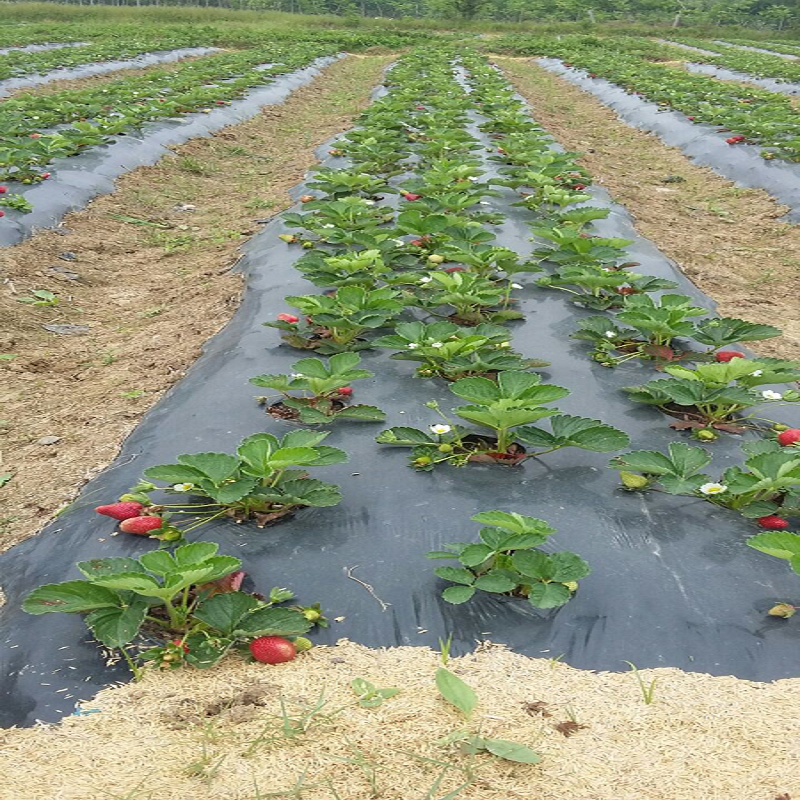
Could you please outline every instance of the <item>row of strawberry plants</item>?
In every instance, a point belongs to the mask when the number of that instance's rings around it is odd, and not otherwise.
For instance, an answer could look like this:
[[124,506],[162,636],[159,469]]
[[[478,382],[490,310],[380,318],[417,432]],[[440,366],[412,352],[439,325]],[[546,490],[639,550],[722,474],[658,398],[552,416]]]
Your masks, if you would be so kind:
[[[587,200],[588,175],[576,165],[574,154],[556,153],[499,76],[474,55],[463,56],[470,71],[471,96],[454,79],[446,53],[414,53],[391,72],[389,93],[364,113],[361,126],[344,137],[332,153],[350,158],[350,168],[319,168],[304,200],[305,213],[284,217],[301,232],[282,236],[287,243],[310,251],[296,262],[303,275],[326,292],[287,298],[302,315],[285,312],[274,322],[289,345],[331,357],[299,359],[292,374],[254,376],[253,384],[278,391],[278,403],[263,399],[273,417],[314,425],[341,417],[378,422],[384,415],[376,407],[351,405],[352,383],[371,374],[359,368],[359,349],[388,346],[399,360],[419,359],[418,376],[449,379],[453,393],[470,404],[453,409],[455,416],[481,427],[477,432],[447,418],[422,430],[395,427],[377,436],[380,443],[412,447],[412,467],[427,471],[442,463],[465,467],[474,462],[508,466],[565,446],[603,452],[625,448],[627,435],[601,422],[560,413],[547,405],[565,396],[569,390],[542,382],[525,357],[513,351],[506,323],[521,317],[513,298],[518,273],[538,271],[542,260],[559,270],[578,265],[599,278],[631,267],[618,261],[625,242],[592,236],[586,227],[607,213],[601,209],[564,209]],[[239,591],[239,562],[216,562],[227,574],[208,581],[196,559],[218,559],[214,545],[203,544],[203,553],[181,544],[171,556],[160,551],[139,559],[104,559],[80,565],[88,580],[40,587],[24,603],[30,613],[91,611],[87,621],[97,637],[109,646],[126,647],[146,620],[181,637],[146,653],[146,659],[164,666],[213,664],[236,643],[277,628],[263,628],[264,614],[292,612],[280,631],[320,619],[318,607],[278,610]],[[281,438],[263,432],[246,438],[234,454],[202,453],[179,455],[175,463],[150,467],[132,491],[98,512],[120,519],[123,532],[148,534],[171,546],[204,522],[223,517],[264,526],[304,506],[330,506],[340,502],[339,488],[308,477],[307,469],[345,461],[345,452],[322,444],[327,434],[301,429]],[[546,522],[512,512],[490,511],[473,517],[484,526],[479,542],[455,544],[428,556],[457,559],[461,566],[437,568],[436,575],[452,584],[443,594],[448,603],[467,602],[477,590],[523,598],[540,609],[567,603],[590,568],[576,553],[549,553],[539,549],[554,531]],[[485,227],[503,221],[485,202],[497,192],[484,180],[479,142],[468,132],[469,111],[479,109],[483,133],[500,142],[490,159],[503,165],[497,185],[518,191],[520,205],[536,213],[535,231],[560,232],[559,248],[525,262],[514,252],[494,244],[496,236]],[[631,281],[615,284],[622,306],[666,286],[627,274]],[[608,283],[580,296],[608,310]],[[642,357],[663,359],[667,350],[651,350],[642,340],[635,345]],[[720,369],[747,361],[721,356],[716,339],[712,344]],[[701,483],[693,491],[705,497],[720,497]],[[631,468],[622,472],[628,488],[636,477]],[[549,430],[529,425],[549,417]],[[382,200],[396,194],[401,210]],[[129,610],[129,592],[136,594],[136,611]],[[676,352],[671,338],[658,346]],[[277,589],[269,597],[273,605],[281,598]],[[394,334],[375,336],[393,324]]]
[[[796,383],[800,376],[800,363],[772,358],[749,359],[741,351],[721,349],[739,342],[762,340],[780,335],[779,329],[732,318],[707,318],[697,324],[691,320],[709,313],[682,294],[665,294],[655,300],[647,292],[674,289],[675,283],[630,272],[637,264],[627,261],[624,249],[631,241],[604,239],[588,233],[581,227],[607,215],[602,209],[583,208],[561,215],[561,220],[537,220],[532,227],[535,235],[551,245],[533,253],[552,268],[550,274],[538,280],[540,286],[568,291],[580,306],[615,312],[615,317],[597,315],[582,319],[573,337],[594,343],[593,359],[610,368],[632,358],[653,360],[669,377],[625,389],[632,400],[652,405],[678,420],[671,427],[691,431],[696,439],[712,443],[721,433],[757,432],[763,438],[743,444],[744,465],[728,468],[718,480],[703,471],[713,459],[709,451],[683,443],[673,443],[665,454],[655,451],[633,451],[612,459],[610,466],[620,472],[624,489],[638,491],[656,488],[671,494],[699,497],[755,520],[769,531],[749,538],[749,546],[788,561],[800,574],[800,535],[788,532],[790,517],[800,515],[800,430],[761,416],[764,406],[800,401]],[[527,155],[519,166],[512,135],[503,140],[501,149],[511,175],[531,165]],[[795,607],[779,603],[770,613],[790,617]],[[792,384],[786,392],[758,388],[781,383]],[[687,338],[707,347],[703,352],[688,346]],[[525,178],[509,185],[519,189],[525,185]],[[540,173],[526,185],[528,190],[538,182]],[[693,367],[675,361],[694,361]]]
[[[463,130],[468,102],[453,82],[446,56],[416,54],[397,65],[390,78],[390,92],[365,112],[361,126],[342,139],[339,152],[351,158],[352,169],[319,169],[311,186],[323,196],[303,198],[311,212],[293,221],[308,232],[308,238],[286,237],[315,251],[299,262],[306,276],[325,270],[314,282],[337,288],[303,300],[331,301],[327,309],[308,308],[307,336],[297,340],[299,317],[281,314],[290,344],[333,354],[329,359],[301,358],[291,376],[255,376],[253,384],[278,389],[285,399],[280,405],[305,424],[328,421],[341,414],[351,396],[350,382],[371,374],[357,368],[366,335],[384,326],[407,308],[416,309],[438,259],[430,249],[454,240],[466,247],[483,229],[478,203],[492,191],[478,180],[480,166],[468,154],[478,146]],[[277,610],[281,589],[260,601],[240,591],[240,561],[217,554],[215,544],[181,544],[171,555],[161,550],[134,559],[99,559],[78,565],[87,579],[41,587],[28,596],[23,607],[31,613],[88,611],[87,623],[101,643],[124,649],[146,623],[180,638],[142,654],[146,660],[170,668],[184,663],[209,667],[238,642],[267,634],[299,635],[311,621],[322,621],[318,608]],[[321,444],[327,434],[302,429],[280,438],[261,432],[245,439],[234,454],[206,453],[179,456],[175,464],[147,468],[143,481],[117,502],[97,510],[120,520],[123,532],[148,533],[169,547],[202,522],[222,516],[264,525],[302,506],[337,504],[339,489],[307,476],[308,468],[344,461],[345,452]],[[545,608],[566,602],[574,588],[571,582],[589,571],[574,554],[547,555],[536,549],[553,531],[543,522],[517,514],[487,512],[474,517],[485,526],[477,549],[493,546],[497,550],[481,561],[498,561],[497,569],[484,570],[475,561],[469,587],[449,592],[448,600],[460,602],[477,589],[521,593]],[[496,311],[512,317],[509,279],[480,278],[489,286],[501,285]],[[443,338],[467,342],[473,333],[489,329],[487,322],[470,328],[451,323]],[[425,212],[395,211],[378,198],[397,192],[405,204],[420,203]],[[539,377],[521,370],[501,372],[498,381],[525,381],[528,389],[540,386]],[[459,278],[479,278],[464,271],[441,272],[456,279],[456,296],[472,297]],[[511,334],[496,325],[490,330],[501,353]],[[351,418],[381,420],[380,410],[366,406],[367,413]],[[480,297],[467,308],[472,313],[490,313]],[[201,502],[169,502],[170,496],[196,496]],[[168,499],[156,505],[149,497],[157,491]],[[402,176],[402,186],[390,186],[392,176]],[[448,553],[469,562],[470,553]],[[488,337],[472,336],[485,347]],[[431,219],[436,228],[420,230]],[[413,164],[415,177],[405,172]]]
[[192,35],[188,29],[183,36],[153,37],[144,37],[140,36],[127,40],[92,44],[81,47],[71,47],[35,52],[13,51],[0,56],[0,80],[93,63],[130,58],[149,52],[168,50],[196,45],[199,37]]
[[780,158],[790,161],[800,161],[800,123],[790,99],[782,95],[730,82],[722,82],[708,77],[687,73],[648,61],[617,46],[616,41],[577,36],[547,37],[508,36],[493,42],[492,49],[498,52],[554,57],[562,60],[565,66],[583,69],[592,77],[601,77],[621,86],[627,91],[687,115],[691,121],[718,126],[723,132],[735,134],[727,138],[729,144],[751,143],[763,146],[762,154],[766,159]]
[[743,50],[739,48],[706,42],[703,40],[680,36],[670,38],[673,41],[693,47],[715,51],[713,56],[706,53],[692,53],[690,57],[692,61],[714,65],[738,71],[751,76],[772,78],[787,82],[800,82],[800,63],[764,53]]
[[[64,91],[41,96],[22,96],[0,104],[0,180],[23,184],[34,184],[47,179],[51,174],[44,169],[56,158],[74,155],[86,148],[104,143],[111,137],[140,128],[145,122],[175,117],[216,105],[224,105],[243,95],[252,87],[268,83],[271,77],[306,65],[315,58],[332,53],[328,46],[306,43],[289,46],[272,46],[250,51],[206,57],[171,70],[150,70],[144,75],[124,78],[93,89]],[[6,187],[0,187],[0,205],[24,212],[30,210],[30,205],[18,194],[9,194]],[[266,70],[256,67],[269,62],[275,64]]]

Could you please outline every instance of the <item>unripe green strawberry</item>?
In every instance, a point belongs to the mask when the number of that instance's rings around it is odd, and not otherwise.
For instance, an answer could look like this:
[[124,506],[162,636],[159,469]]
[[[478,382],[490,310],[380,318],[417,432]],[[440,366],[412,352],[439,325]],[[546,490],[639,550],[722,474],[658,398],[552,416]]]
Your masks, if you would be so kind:
[[308,638],[302,637],[296,637],[293,641],[295,648],[298,653],[307,651],[311,649],[314,645]]
[[143,493],[126,493],[119,497],[119,502],[135,502],[143,505],[150,505],[151,503],[149,496]]
[[625,471],[619,471],[620,478],[625,488],[630,490],[643,489],[650,485],[650,481],[646,477],[633,473]]
[[694,433],[695,438],[701,441],[713,441],[718,438],[718,434],[711,430],[707,429],[699,429]]
[[438,450],[441,452],[446,453],[452,452],[453,448],[453,446],[445,443],[438,446]]

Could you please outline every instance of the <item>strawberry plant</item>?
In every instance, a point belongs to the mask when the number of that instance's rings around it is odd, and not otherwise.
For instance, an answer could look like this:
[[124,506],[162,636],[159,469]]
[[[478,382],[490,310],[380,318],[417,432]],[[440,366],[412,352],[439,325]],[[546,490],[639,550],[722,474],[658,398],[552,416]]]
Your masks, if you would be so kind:
[[[362,358],[356,353],[341,353],[332,356],[327,362],[316,358],[301,359],[292,365],[293,374],[287,375],[260,375],[250,379],[250,383],[257,386],[276,390],[282,396],[282,400],[267,407],[267,412],[281,419],[296,420],[309,424],[328,423],[338,419],[348,419],[366,421],[384,421],[385,413],[373,405],[346,405],[353,391],[349,384],[356,380],[374,377],[371,371],[356,368]],[[258,400],[266,404],[270,398],[264,397]],[[299,396],[292,393],[301,392]]]
[[[800,400],[800,392],[793,389],[781,393],[770,390],[756,391],[755,387],[779,383],[786,383],[800,379],[800,363],[767,358],[755,361],[743,358],[735,358],[726,362],[699,364],[693,369],[679,365],[666,366],[663,370],[673,377],[653,381],[641,386],[628,387],[624,389],[633,401],[657,406],[666,413],[678,418],[681,422],[672,425],[679,429],[693,429],[706,432],[709,427],[739,434],[752,425],[751,420],[758,419],[755,415],[741,416],[742,412],[751,407],[782,402],[795,402]],[[707,441],[714,437],[703,436]]]
[[726,470],[717,482],[701,471],[711,462],[711,455],[705,450],[682,443],[674,443],[669,446],[667,455],[656,451],[634,451],[615,457],[609,465],[613,468],[619,470],[624,487],[630,490],[660,489],[666,493],[697,496],[716,504],[739,512],[746,517],[756,519],[774,515],[782,518],[800,514],[800,450],[792,447],[784,448],[775,441],[764,440],[741,445],[746,458],[743,467],[735,466]]
[[299,214],[295,213],[287,213],[283,215],[283,222],[288,227],[303,228],[318,236],[321,241],[344,244],[349,242],[354,232],[373,231],[383,224],[393,219],[394,215],[389,207],[376,205],[374,201],[355,196],[348,196],[341,199],[331,200],[315,200],[307,203],[305,207],[310,213]]
[[[165,519],[183,534],[211,520],[226,516],[242,523],[252,517],[260,528],[302,507],[324,507],[336,505],[342,498],[336,486],[308,477],[306,468],[340,463],[348,459],[342,450],[320,444],[328,434],[301,430],[289,433],[280,439],[268,433],[257,433],[243,440],[234,455],[212,452],[177,456],[176,463],[152,466],[144,471],[145,480],[132,488],[124,500],[146,500],[151,513],[166,512]],[[171,496],[188,494],[204,499],[201,503],[182,502],[153,504],[149,496],[157,490]],[[184,515],[192,515],[189,524],[182,528],[176,520]],[[166,483],[166,487],[158,487],[150,481]]]
[[571,294],[572,301],[585,307],[600,310],[618,309],[623,306],[624,298],[630,295],[676,288],[677,284],[672,281],[630,272],[620,267],[612,268],[589,265],[568,265],[559,268],[549,275],[539,278],[536,282],[539,286],[557,289]]
[[419,377],[440,377],[450,380],[479,375],[494,376],[498,372],[508,370],[523,370],[535,367],[547,366],[547,362],[528,359],[511,349],[508,330],[504,327],[484,323],[472,328],[464,328],[445,320],[429,324],[420,322],[398,323],[393,334],[376,338],[372,346],[395,349],[399,352],[391,354],[393,359],[422,362],[415,374]]
[[240,572],[241,562],[238,558],[218,554],[218,544],[198,542],[179,547],[171,554],[162,550],[146,553],[138,559],[114,557],[81,562],[76,565],[85,579],[40,586],[24,598],[22,609],[30,614],[59,613],[86,613],[85,622],[97,641],[109,648],[120,650],[137,678],[141,672],[126,648],[143,633],[163,639],[165,644],[144,652],[139,658],[169,668],[186,664],[201,669],[212,667],[236,645],[263,635],[299,636],[313,626],[299,610],[276,608],[272,602],[238,590],[229,590],[230,578]]
[[624,248],[633,243],[631,240],[616,238],[605,238],[583,233],[573,227],[538,226],[534,225],[532,229],[535,237],[551,242],[550,246],[535,250],[533,255],[541,260],[561,266],[602,266],[616,268],[623,267],[618,262],[626,260],[627,256]]
[[474,273],[438,271],[429,273],[430,281],[422,283],[422,288],[417,291],[414,304],[429,311],[447,305],[452,309],[447,316],[452,321],[461,325],[478,325],[482,323],[493,323],[522,318],[522,313],[507,307],[509,303],[509,289],[505,289],[494,281]]
[[442,591],[442,598],[449,603],[460,604],[468,601],[479,591],[527,599],[534,608],[547,609],[562,606],[572,598],[578,587],[578,581],[591,573],[588,564],[576,554],[569,552],[546,553],[538,549],[556,531],[543,520],[513,512],[489,511],[476,514],[471,519],[487,526],[480,529],[480,542],[470,544],[460,543],[445,545],[445,550],[428,552],[427,557],[433,559],[458,559],[460,567],[439,567],[434,571],[437,576],[454,584]]
[[323,287],[360,286],[366,289],[375,289],[380,281],[388,281],[392,273],[386,264],[379,249],[367,249],[369,250],[350,251],[340,255],[326,256],[318,252],[312,252],[306,255],[296,263],[296,267],[301,274],[314,285]]
[[345,286],[328,295],[287,296],[286,300],[290,305],[299,309],[305,318],[288,321],[279,317],[276,321],[263,324],[269,327],[279,328],[285,332],[282,338],[292,346],[305,349],[314,349],[324,354],[336,353],[347,350],[358,350],[371,346],[369,341],[363,338],[363,334],[385,326],[405,309],[399,293],[389,288],[369,290],[358,286]]
[[[444,418],[446,423],[432,424],[427,432],[409,427],[395,427],[381,433],[377,438],[378,443],[412,448],[411,467],[428,472],[441,462],[463,467],[471,462],[516,465],[526,460],[566,447],[577,447],[597,452],[608,452],[625,447],[629,440],[625,433],[596,420],[563,414],[544,405],[569,395],[569,391],[562,387],[542,383],[539,374],[518,371],[498,372],[496,382],[484,377],[473,377],[456,380],[450,387],[451,393],[471,403],[452,409],[457,416],[491,430],[494,435],[477,434],[457,424],[441,413],[435,400],[426,404]],[[551,417],[551,432],[528,424],[546,417]],[[527,452],[524,443],[542,449],[535,452]]]
[[328,167],[320,166],[312,168],[313,180],[308,182],[309,188],[319,191],[329,198],[338,200],[350,196],[360,196],[375,200],[381,199],[377,196],[390,190],[384,179],[359,170],[339,170]]

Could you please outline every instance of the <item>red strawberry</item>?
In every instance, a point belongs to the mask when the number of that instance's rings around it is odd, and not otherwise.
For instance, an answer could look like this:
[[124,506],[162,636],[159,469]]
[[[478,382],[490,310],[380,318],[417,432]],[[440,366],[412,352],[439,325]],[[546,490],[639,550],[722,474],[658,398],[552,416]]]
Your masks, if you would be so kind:
[[45,172],[40,175],[40,176],[43,180],[46,179],[48,179],[51,175],[51,173],[49,172]]
[[7,187],[3,186],[0,186],[0,194],[3,194],[7,192]]
[[251,653],[257,661],[268,664],[276,664],[288,662],[294,659],[296,655],[296,649],[293,643],[279,636],[262,636],[250,642],[249,647]]
[[339,388],[338,390],[338,394],[346,396],[348,396],[352,395],[353,391],[352,387],[347,386]]
[[401,193],[405,200],[413,202],[419,199],[421,199],[422,195],[417,194],[409,192],[401,192]]
[[425,244],[424,243],[421,239],[415,239],[410,242],[410,245],[417,247],[421,247]]
[[447,268],[444,271],[448,273],[458,272],[465,271],[465,268],[461,266],[455,266]]
[[726,363],[730,361],[735,358],[746,358],[745,354],[738,351],[719,351],[716,355],[716,360],[719,362]]
[[783,530],[789,527],[788,521],[776,515],[768,515],[757,519],[757,521],[762,528],[773,530]]
[[779,433],[777,438],[780,445],[785,446],[793,445],[800,442],[800,429],[788,429]]
[[1,210],[0,211],[0,218],[4,217],[5,216],[5,212]]
[[189,646],[184,643],[179,639],[174,639],[171,643],[177,647],[181,647],[184,653],[189,653]]
[[692,121],[696,120],[695,119],[695,117],[691,116],[689,116],[688,115],[687,120]]
[[426,110],[425,106],[419,105],[415,107],[417,111],[418,110]]
[[126,533],[141,535],[145,535],[161,528],[164,521],[161,517],[153,516],[139,516],[127,519],[121,522],[120,526],[120,530]]
[[277,320],[293,324],[299,322],[299,317],[292,314],[286,313],[282,313],[277,315]]
[[144,507],[142,503],[129,501],[127,502],[120,502],[96,507],[95,511],[100,514],[105,515],[117,520],[122,521],[140,516]]

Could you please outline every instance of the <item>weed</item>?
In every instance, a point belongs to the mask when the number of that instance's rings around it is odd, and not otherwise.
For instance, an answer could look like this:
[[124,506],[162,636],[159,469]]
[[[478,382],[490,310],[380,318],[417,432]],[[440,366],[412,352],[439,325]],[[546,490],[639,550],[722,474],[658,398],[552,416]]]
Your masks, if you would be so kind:
[[147,393],[143,390],[137,389],[120,393],[120,396],[125,399],[135,400],[140,398]]
[[178,169],[185,172],[196,175],[203,176],[209,175],[212,171],[207,165],[195,158],[189,156],[185,156],[178,159],[177,164]]
[[52,292],[45,290],[33,290],[29,296],[18,298],[18,302],[37,307],[54,307],[60,302],[60,298]]
[[653,678],[651,682],[648,685],[641,676],[637,667],[632,662],[626,661],[624,662],[630,666],[632,672],[636,678],[644,700],[645,704],[649,705],[653,703],[656,686],[657,682],[657,678]]

